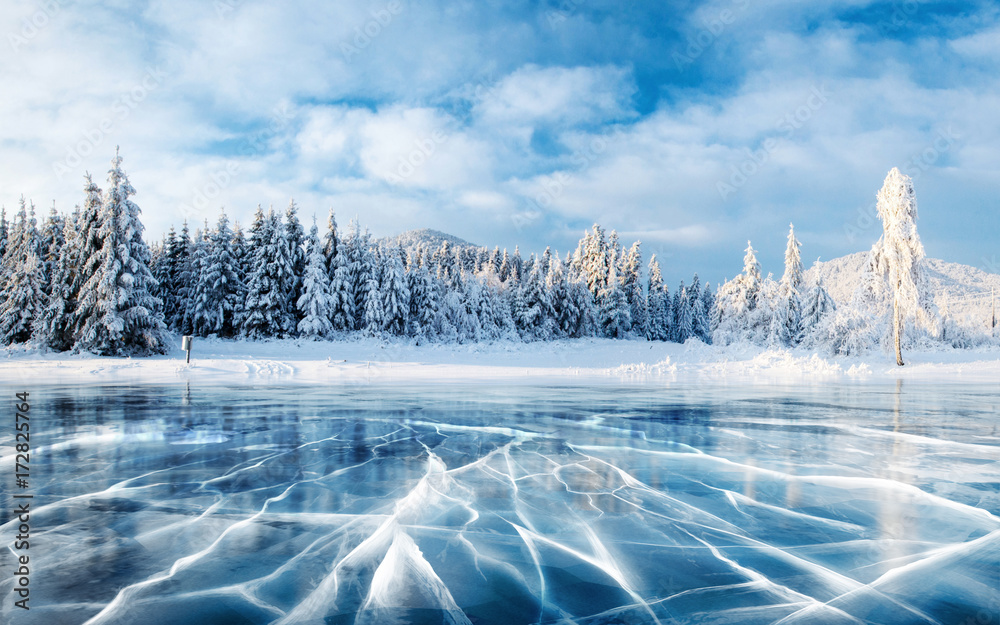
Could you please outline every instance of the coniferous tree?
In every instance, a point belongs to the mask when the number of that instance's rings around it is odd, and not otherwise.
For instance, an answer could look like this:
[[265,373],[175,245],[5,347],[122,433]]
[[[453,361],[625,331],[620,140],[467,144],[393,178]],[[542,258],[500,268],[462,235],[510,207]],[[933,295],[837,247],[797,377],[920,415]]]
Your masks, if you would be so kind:
[[196,332],[202,335],[214,334],[224,337],[230,337],[236,334],[237,327],[235,317],[241,301],[245,299],[244,287],[238,275],[237,260],[233,244],[234,234],[229,225],[228,217],[222,211],[216,226],[207,241],[206,254],[202,257],[199,275],[194,322]]
[[609,268],[607,285],[602,291],[599,297],[601,324],[604,335],[611,338],[623,338],[628,332],[631,325],[630,312],[627,299],[618,276],[617,262],[613,258]]
[[669,332],[670,324],[667,316],[669,312],[661,269],[654,253],[650,260],[648,268],[647,304],[648,314],[647,336],[650,340],[665,341],[669,339]]
[[674,304],[676,312],[675,331],[674,340],[679,343],[683,343],[694,335],[694,327],[693,308],[688,289],[682,281],[675,297]]
[[384,316],[383,323],[384,330],[390,334],[399,336],[405,334],[409,314],[410,294],[403,265],[402,255],[399,249],[388,249],[384,257],[383,270],[381,284],[382,307]]
[[304,229],[299,220],[297,214],[298,208],[293,199],[289,203],[286,209],[284,224],[284,234],[283,238],[288,248],[288,262],[291,269],[291,273],[287,287],[288,302],[286,310],[288,311],[289,321],[294,328],[299,316],[296,304],[302,293],[302,282],[306,260],[305,249],[305,236]]
[[407,282],[410,298],[407,335],[423,339],[434,338],[436,334],[435,322],[438,316],[439,305],[436,290],[429,272],[426,266],[422,265],[408,273]]
[[327,264],[324,246],[319,239],[318,228],[314,222],[307,240],[307,260],[304,272],[302,294],[297,302],[301,318],[297,328],[300,335],[315,338],[329,336],[333,330],[331,322],[331,297]]
[[355,312],[354,295],[350,265],[350,255],[348,245],[341,245],[334,257],[333,272],[330,285],[331,299],[331,324],[336,331],[346,331],[355,329]]
[[816,331],[825,317],[836,310],[835,303],[823,286],[821,278],[813,286],[806,295],[804,299],[801,328],[801,333],[798,339],[800,343],[809,334]]
[[211,332],[204,308],[204,300],[207,296],[208,284],[208,279],[210,244],[208,223],[206,219],[204,229],[197,229],[195,236],[195,241],[190,262],[191,266],[190,278],[192,282],[188,290],[187,307],[185,317],[193,335],[206,336]]
[[247,239],[239,222],[234,222],[232,242],[233,265],[238,288],[238,296],[233,305],[232,326],[233,337],[241,335],[247,313],[245,306],[246,300],[248,277],[248,265],[251,261],[251,256]]
[[385,328],[385,313],[381,291],[380,279],[382,274],[382,258],[376,249],[368,249],[366,256],[366,266],[367,284],[364,291],[365,297],[361,328],[367,336],[379,336]]
[[81,349],[107,355],[121,355],[163,353],[167,351],[166,327],[161,316],[155,313],[160,304],[152,293],[157,285],[149,267],[150,257],[148,246],[142,236],[143,226],[139,218],[140,209],[130,198],[136,193],[121,167],[122,159],[116,151],[108,179],[109,186],[105,194],[99,218],[101,247],[95,272],[82,287],[77,314],[79,331],[76,346]]
[[[744,260],[744,269],[740,275],[722,285],[716,295],[715,310],[712,321],[712,341],[724,345],[741,341],[752,341],[765,334],[770,324],[770,312],[766,306],[761,306],[763,282],[759,262],[749,241]],[[760,327],[766,320],[767,326]]]
[[329,212],[327,229],[323,239],[323,253],[326,265],[326,269],[330,280],[332,280],[335,272],[335,258],[338,252],[339,237],[338,228],[334,211],[331,207]]
[[41,240],[39,253],[42,266],[43,281],[41,287],[42,292],[47,299],[51,292],[53,275],[56,269],[61,248],[64,243],[65,218],[57,213],[54,202],[40,234]]
[[[5,207],[0,207],[0,264],[2,264],[2,260],[6,254],[8,233],[9,231],[9,225],[7,220]],[[2,276],[0,276],[0,284],[2,284]]]
[[641,242],[635,241],[628,252],[623,265],[623,286],[630,309],[631,331],[637,336],[646,337],[648,330],[648,314],[646,296],[643,290],[641,278],[642,263]]
[[251,246],[253,260],[247,286],[246,313],[243,330],[245,336],[255,339],[286,336],[293,331],[292,318],[287,308],[292,272],[288,256],[288,246],[279,219],[271,209],[266,217],[259,207],[251,232]]
[[500,266],[498,270],[498,275],[502,283],[503,282],[507,282],[511,277],[513,271],[511,261],[506,249],[505,248],[502,255]]
[[801,246],[794,233],[794,226],[790,224],[785,256],[785,270],[778,289],[775,316],[777,339],[780,344],[787,346],[796,345],[802,332],[802,313],[801,292],[803,277],[803,271],[800,253]]
[[25,343],[31,338],[33,325],[43,312],[44,302],[44,295],[41,290],[42,278],[42,264],[35,252],[29,251],[21,261],[13,265],[4,290],[5,297],[0,307],[0,346],[15,343]]
[[702,292],[700,281],[697,273],[696,273],[688,290],[688,300],[692,309],[692,335],[707,343],[710,339],[711,330],[710,321],[701,298]]
[[77,226],[82,216],[78,210],[75,214],[64,220],[63,233],[63,244],[60,249],[59,256],[53,269],[50,292],[41,315],[36,320],[33,327],[33,335],[39,342],[56,351],[65,351],[71,348],[74,342],[73,329],[73,315],[79,290],[79,274],[81,263],[80,253],[81,235]]
[[552,329],[551,334],[555,337],[568,336],[578,322],[578,310],[576,310],[575,302],[571,301],[563,263],[556,254],[548,259],[549,268],[546,272],[545,281],[545,289],[547,293],[547,306],[546,317],[550,320]]
[[515,245],[515,249],[511,258],[511,274],[516,282],[520,282],[524,277],[524,263],[519,251],[519,246]]
[[532,269],[517,287],[520,292],[519,304],[517,312],[518,316],[515,320],[524,338],[546,339],[549,329],[546,314],[551,307],[539,263],[533,263]]

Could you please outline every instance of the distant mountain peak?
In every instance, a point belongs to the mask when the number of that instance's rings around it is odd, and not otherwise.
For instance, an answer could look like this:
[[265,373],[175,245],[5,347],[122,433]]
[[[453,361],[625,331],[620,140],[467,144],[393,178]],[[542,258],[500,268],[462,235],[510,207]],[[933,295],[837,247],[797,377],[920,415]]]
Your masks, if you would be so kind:
[[381,242],[400,246],[405,249],[426,248],[435,249],[441,246],[444,241],[448,241],[452,247],[461,248],[478,248],[481,247],[451,234],[427,228],[406,231],[394,237],[385,237]]
[[[939,303],[946,302],[951,313],[958,318],[970,317],[970,322],[985,323],[991,313],[991,288],[1000,296],[1000,276],[975,267],[927,257],[923,262],[931,293],[931,299]],[[805,272],[806,284],[813,284],[821,277],[825,289],[839,306],[850,301],[866,267],[869,252],[859,252],[827,261],[819,261]]]

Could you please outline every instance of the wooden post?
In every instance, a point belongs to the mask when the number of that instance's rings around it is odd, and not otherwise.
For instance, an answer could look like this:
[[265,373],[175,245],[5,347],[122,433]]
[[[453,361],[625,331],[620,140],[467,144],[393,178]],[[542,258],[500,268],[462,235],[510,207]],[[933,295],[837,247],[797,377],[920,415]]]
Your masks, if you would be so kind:
[[190,362],[190,357],[192,346],[193,336],[189,335],[184,335],[182,338],[182,347],[186,352],[186,363],[189,364]]

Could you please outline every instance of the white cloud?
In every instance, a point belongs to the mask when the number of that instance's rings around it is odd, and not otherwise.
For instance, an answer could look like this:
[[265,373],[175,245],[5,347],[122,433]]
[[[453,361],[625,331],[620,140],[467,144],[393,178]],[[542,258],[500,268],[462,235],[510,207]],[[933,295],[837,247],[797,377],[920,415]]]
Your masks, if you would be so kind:
[[532,126],[543,123],[555,124],[599,123],[631,116],[631,98],[635,90],[630,73],[618,67],[553,67],[543,68],[529,65],[521,68],[504,78],[485,94],[477,106],[477,114],[485,123],[521,126]]

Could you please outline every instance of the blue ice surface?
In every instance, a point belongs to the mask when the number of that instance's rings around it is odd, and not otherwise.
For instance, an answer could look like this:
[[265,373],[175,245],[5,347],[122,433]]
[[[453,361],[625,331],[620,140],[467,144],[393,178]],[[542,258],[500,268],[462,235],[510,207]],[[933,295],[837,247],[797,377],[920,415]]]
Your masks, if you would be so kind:
[[[1000,395],[995,387],[861,384],[785,387],[606,384],[595,385],[259,386],[38,386],[32,390],[31,611],[14,608],[13,550],[0,551],[0,621],[14,625],[108,624],[627,623],[1000,623]],[[11,485],[4,478],[0,536],[12,544]],[[13,429],[0,430],[4,474],[11,474]]]

